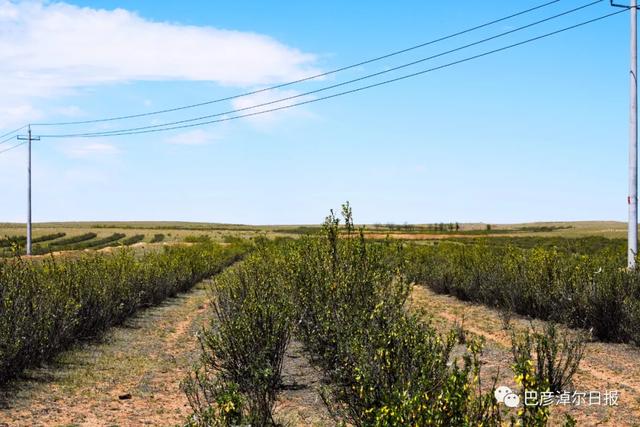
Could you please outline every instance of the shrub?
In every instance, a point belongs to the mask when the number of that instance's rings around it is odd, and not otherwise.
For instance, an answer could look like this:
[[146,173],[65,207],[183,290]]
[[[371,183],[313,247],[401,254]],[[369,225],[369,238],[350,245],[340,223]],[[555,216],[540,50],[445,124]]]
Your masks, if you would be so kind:
[[512,351],[515,361],[525,358],[536,361],[534,365],[537,383],[543,384],[554,393],[559,393],[568,389],[571,385],[572,378],[578,368],[586,347],[586,338],[583,333],[572,336],[567,332],[559,333],[556,324],[548,323],[541,331],[527,331],[521,336],[517,336],[516,332],[512,332]]
[[64,246],[85,241],[93,239],[98,235],[92,232],[84,233],[84,234],[63,239],[56,240],[55,242],[50,243],[49,247],[60,246]]
[[[218,414],[223,410],[226,397],[232,391],[240,396],[244,404],[240,414],[243,422],[260,426],[275,424],[272,413],[277,392],[281,384],[281,373],[285,350],[289,340],[294,321],[295,310],[290,295],[285,260],[282,254],[272,246],[259,248],[254,255],[216,278],[211,287],[214,296],[212,300],[215,316],[210,327],[202,333],[203,362],[206,368],[212,371],[216,379],[205,384],[200,389],[212,411]],[[192,387],[186,389],[193,402],[196,395]],[[202,413],[202,409],[196,405],[193,410],[197,413]]]
[[482,393],[479,382],[480,365],[478,358],[481,346],[472,339],[462,367],[450,360],[455,338],[453,334],[443,337],[415,314],[408,313],[404,305],[412,287],[402,273],[404,263],[403,250],[389,241],[382,243],[367,243],[361,230],[358,234],[354,228],[349,204],[343,206],[345,229],[341,232],[338,219],[331,213],[325,222],[322,235],[301,238],[296,255],[290,257],[294,265],[295,301],[300,310],[299,334],[314,361],[323,368],[332,386],[333,410],[352,425],[498,425],[500,416],[491,393]]
[[76,340],[97,336],[108,327],[120,322],[140,307],[157,303],[167,297],[188,289],[200,280],[217,272],[247,251],[245,246],[198,245],[191,247],[171,247],[159,252],[149,253],[137,258],[131,250],[122,249],[112,254],[93,253],[71,258],[52,257],[38,261],[15,259],[0,261],[0,368],[0,383],[18,374],[23,369],[50,358]]
[[222,381],[216,378],[214,374],[207,369],[206,365],[202,365],[194,369],[180,385],[186,395],[193,412],[187,419],[183,427],[212,427],[247,424],[245,401],[236,384]]
[[271,411],[280,380],[282,358],[291,331],[302,341],[312,361],[323,369],[328,386],[325,402],[341,421],[353,425],[499,425],[501,416],[491,390],[483,390],[480,383],[480,343],[472,338],[461,363],[452,360],[451,352],[455,342],[454,333],[442,337],[416,313],[408,313],[405,304],[412,287],[403,274],[403,249],[389,242],[369,243],[354,229],[349,205],[342,206],[346,226],[342,230],[333,212],[326,220],[321,234],[303,236],[298,240],[258,241],[261,248],[241,264],[217,278],[212,288],[215,318],[201,339],[204,365],[186,380],[184,386],[194,411],[188,422],[197,426],[222,423],[274,424]]
[[153,238],[150,241],[150,243],[157,243],[161,242],[165,239],[165,235],[161,233],[157,234],[154,234]]
[[[512,353],[514,362],[513,369],[516,375],[516,381],[521,387],[519,401],[523,402],[522,409],[518,411],[519,425],[530,426],[546,426],[549,416],[549,406],[544,404],[540,396],[544,393],[550,392],[556,394],[566,391],[571,387],[571,380],[578,368],[585,351],[586,339],[583,334],[578,334],[572,337],[566,332],[559,334],[555,324],[549,323],[540,331],[527,330],[519,335],[512,331]],[[536,403],[527,402],[527,392],[535,394]],[[565,425],[575,425],[575,421],[570,417],[566,417]],[[516,419],[512,417],[512,425]]]
[[582,328],[593,329],[594,336],[607,341],[629,341],[638,339],[637,302],[640,298],[640,272],[620,269],[620,254],[614,250],[606,250],[590,255],[578,255],[554,249],[537,248],[533,249],[484,245],[464,245],[449,243],[443,243],[432,246],[410,246],[407,250],[406,274],[411,281],[426,284],[437,292],[451,294],[461,299],[479,302],[504,310]]
[[145,235],[143,234],[137,234],[124,239],[120,242],[123,246],[129,246],[142,241],[143,240],[144,240]]

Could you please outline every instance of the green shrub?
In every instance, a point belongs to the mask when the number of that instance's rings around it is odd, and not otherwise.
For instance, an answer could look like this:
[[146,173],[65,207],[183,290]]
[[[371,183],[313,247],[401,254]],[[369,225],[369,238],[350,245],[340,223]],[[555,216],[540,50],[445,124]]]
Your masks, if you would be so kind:
[[109,327],[120,322],[140,307],[157,303],[167,297],[188,289],[202,279],[216,273],[239,257],[246,250],[245,246],[198,245],[191,247],[172,247],[138,257],[130,250],[123,249],[110,254],[93,253],[71,258],[53,257],[37,261],[14,259],[0,261],[0,383],[18,374],[23,369],[50,358],[76,340],[96,336]]
[[621,269],[620,254],[614,250],[606,250],[590,255],[578,255],[558,250],[538,248],[530,249],[485,245],[464,245],[449,243],[442,243],[434,246],[410,246],[407,250],[406,273],[410,280],[427,285],[437,292],[450,294],[464,300],[480,302],[506,311],[567,324],[574,327],[593,329],[594,336],[606,341],[629,341],[638,339],[637,302],[640,298],[640,272]]
[[[216,380],[208,383],[202,395],[207,396],[207,404],[213,408],[208,412],[220,413],[223,407],[222,399],[231,389],[240,395],[244,404],[241,416],[243,422],[260,426],[275,424],[272,413],[277,392],[281,384],[281,374],[284,355],[294,323],[295,310],[290,294],[285,256],[272,245],[257,249],[254,254],[238,265],[215,278],[212,285],[212,304],[215,316],[209,328],[204,331],[201,337],[204,366],[215,374]],[[194,413],[203,413],[202,409],[194,407]],[[193,386],[190,401],[194,401]]]
[[[11,247],[12,242],[17,242],[23,245],[26,243],[26,236],[8,236],[5,238],[0,240],[0,248]],[[63,237],[67,234],[63,232],[59,232],[36,237],[32,239],[32,243],[38,243],[45,242],[57,239]]]
[[81,235],[69,237],[70,238],[61,239],[57,240],[49,245],[50,247],[59,246],[65,246],[85,241],[93,239],[97,237],[97,233],[90,232],[89,233],[85,233]]
[[129,246],[142,241],[143,240],[144,240],[145,235],[143,234],[137,234],[124,239],[120,242],[123,246]]
[[501,416],[491,390],[484,390],[480,383],[480,342],[471,339],[461,362],[453,360],[451,353],[455,342],[454,333],[442,336],[417,313],[409,313],[405,304],[412,287],[403,274],[404,260],[402,247],[389,242],[369,243],[354,228],[349,204],[342,207],[346,224],[343,230],[333,213],[326,219],[322,233],[304,236],[297,240],[256,241],[260,248],[242,263],[217,278],[211,290],[216,317],[202,337],[203,363],[183,384],[195,412],[187,422],[194,426],[248,423],[259,426],[273,424],[271,409],[279,387],[282,358],[291,332],[301,340],[310,359],[324,371],[328,388],[326,402],[340,422],[360,426],[431,425],[452,426],[499,425]]
[[338,220],[332,213],[325,221],[323,235],[300,238],[297,253],[289,257],[293,265],[294,295],[300,314],[298,333],[314,361],[323,368],[331,385],[331,408],[347,422],[354,425],[499,425],[500,415],[491,393],[481,391],[479,380],[479,344],[472,340],[463,359],[463,367],[451,362],[451,351],[455,341],[454,334],[443,337],[415,314],[408,313],[405,304],[412,287],[402,273],[404,262],[403,249],[389,242],[369,243],[354,228],[349,204],[342,207],[346,227],[341,231]]
[[[512,353],[514,362],[513,367],[516,382],[520,385],[520,396],[521,408],[517,413],[517,419],[512,414],[511,421],[512,425],[535,426],[546,426],[550,415],[549,405],[544,403],[541,397],[543,393],[551,393],[554,397],[559,393],[569,391],[572,378],[575,373],[584,354],[586,338],[582,333],[571,337],[567,331],[559,334],[555,324],[549,323],[540,331],[527,330],[521,334],[512,333]],[[575,420],[569,416],[565,416],[565,426],[575,425]],[[534,393],[535,402],[527,401],[526,392]]]
[[512,353],[516,361],[525,357],[534,361],[535,374],[539,384],[545,384],[552,393],[558,393],[568,390],[571,385],[571,381],[578,368],[586,347],[586,338],[583,333],[572,336],[567,332],[559,333],[556,324],[548,323],[541,331],[526,331],[521,337],[512,331]]
[[161,242],[165,239],[165,235],[161,233],[157,234],[154,234],[153,238],[150,241],[150,243],[157,243]]
[[248,412],[243,395],[239,391],[237,385],[231,382],[225,382],[217,378],[204,364],[195,368],[180,385],[186,395],[193,412],[187,419],[183,427],[212,427],[249,424],[246,414]]

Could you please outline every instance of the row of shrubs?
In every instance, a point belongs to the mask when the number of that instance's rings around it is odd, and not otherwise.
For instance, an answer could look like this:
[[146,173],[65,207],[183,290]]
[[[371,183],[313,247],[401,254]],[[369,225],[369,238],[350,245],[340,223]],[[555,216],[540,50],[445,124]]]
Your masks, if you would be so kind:
[[[457,361],[451,354],[456,342],[455,333],[440,335],[421,313],[407,311],[406,303],[412,284],[404,274],[405,258],[403,249],[395,244],[368,241],[354,229],[348,204],[343,209],[346,225],[343,231],[333,213],[325,222],[322,235],[262,244],[245,260],[215,278],[211,287],[214,315],[209,326],[199,335],[203,354],[200,366],[184,381],[183,386],[194,412],[187,422],[188,426],[246,425],[264,426],[277,424],[273,414],[275,400],[282,387],[282,369],[287,345],[291,339],[301,340],[312,362],[321,368],[329,385],[323,397],[338,424],[365,426],[426,425],[445,426],[498,426],[507,415],[514,425],[546,425],[549,408],[533,407],[525,411],[505,413],[493,396],[494,384],[482,385],[480,379],[482,343],[470,338]],[[550,333],[514,339],[514,372],[528,380],[522,385],[532,389],[550,391],[549,369],[536,370],[532,348],[542,349]],[[564,344],[557,346],[555,337],[551,337],[555,354],[548,359],[553,367],[566,360]],[[568,380],[565,374],[559,381],[563,386]]]
[[599,236],[592,236],[571,238],[558,236],[539,237],[537,236],[515,236],[505,237],[501,236],[481,239],[457,238],[451,238],[446,240],[466,244],[480,244],[486,246],[500,246],[505,247],[512,246],[527,249],[539,248],[554,249],[564,252],[587,255],[596,254],[604,250],[614,251],[620,255],[621,262],[623,263],[626,256],[626,239],[612,239]]
[[327,399],[333,412],[338,414],[342,420],[354,425],[499,425],[501,416],[491,392],[482,391],[480,381],[479,343],[471,339],[461,361],[452,363],[452,350],[456,340],[453,334],[442,336],[416,312],[406,311],[406,301],[412,287],[403,272],[403,250],[389,242],[385,244],[368,244],[362,234],[355,233],[350,207],[345,205],[342,212],[345,222],[344,238],[340,238],[339,221],[332,213],[326,220],[324,226],[325,238],[303,239],[294,255],[295,266],[292,273],[295,303],[299,308],[298,333],[313,359],[323,370],[332,385],[331,399]]
[[246,250],[246,245],[232,245],[224,247],[212,243],[187,247],[166,247],[161,251],[136,256],[132,250],[123,249],[110,254],[84,254],[79,257],[51,257],[41,260],[8,259],[0,262],[0,383],[20,373],[23,369],[48,359],[77,340],[96,336],[112,325],[120,323],[140,307],[159,303],[165,298],[186,290],[202,279],[216,273],[239,258]]
[[408,255],[407,270],[410,280],[426,285],[437,292],[451,294],[463,300],[479,302],[511,312],[563,323],[579,328],[592,329],[595,336],[604,341],[633,342],[640,345],[640,269],[630,271],[624,268],[624,259],[618,250],[606,250],[590,255],[578,255],[555,249],[525,249],[487,245],[464,245],[443,243],[435,246],[412,246],[407,249]]
[[133,245],[134,244],[143,241],[145,236],[144,234],[137,234],[124,239],[120,243],[125,246]]
[[51,243],[49,246],[52,247],[66,246],[90,240],[96,238],[97,234],[93,232],[90,232],[79,235],[73,236],[63,239],[61,239]]
[[[107,247],[123,245],[124,246],[129,246],[144,240],[145,234],[138,234],[125,238],[125,234],[121,233],[114,233],[108,236],[98,239],[96,233],[90,232],[85,234],[70,237],[54,241],[47,245],[41,245],[37,243],[58,239],[65,236],[67,233],[59,233],[43,236],[33,239],[34,245],[31,252],[35,255],[41,255],[55,251],[80,250],[87,249],[101,249]],[[26,238],[23,236],[14,238],[12,237],[0,241],[0,257],[23,255],[25,254],[25,245]],[[165,234],[155,234],[149,242],[154,243],[162,242],[165,238]],[[12,244],[12,248],[8,249]]]
[[[15,243],[20,244],[24,244],[26,241],[26,236],[9,236],[3,239],[0,239],[0,248],[6,248],[11,247],[11,245]],[[58,232],[40,236],[32,239],[32,243],[36,243],[45,242],[58,239],[67,235],[63,232]]]
[[158,234],[154,234],[154,235],[150,241],[150,243],[157,243],[161,242],[165,239],[165,235],[162,233],[156,233]]

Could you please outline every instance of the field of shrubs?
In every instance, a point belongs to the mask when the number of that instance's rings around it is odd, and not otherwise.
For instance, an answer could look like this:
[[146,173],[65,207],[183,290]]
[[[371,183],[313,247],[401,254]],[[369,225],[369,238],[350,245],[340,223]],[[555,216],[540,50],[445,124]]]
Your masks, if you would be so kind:
[[[276,242],[263,242],[244,260],[215,278],[211,285],[213,317],[209,326],[200,335],[202,357],[199,365],[182,384],[193,410],[187,426],[246,425],[278,425],[273,413],[277,395],[282,386],[282,366],[287,347],[292,340],[302,342],[309,360],[323,372],[326,384],[323,400],[338,423],[361,426],[432,425],[450,426],[547,425],[549,407],[534,406],[511,412],[496,402],[493,391],[496,383],[482,384],[480,357],[483,345],[482,340],[471,337],[461,341],[454,330],[442,335],[420,313],[407,310],[407,300],[419,270],[412,264],[425,262],[426,254],[405,248],[395,241],[377,242],[368,240],[354,228],[350,208],[346,204],[343,208],[344,227],[332,213],[326,220],[322,233]],[[524,390],[555,391],[570,384],[584,351],[584,336],[568,337],[551,324],[546,329],[512,335],[513,370],[521,386],[520,395],[524,399]],[[569,416],[566,425],[574,425]]]
[[222,246],[210,242],[191,246],[164,247],[162,251],[136,254],[131,250],[123,249],[107,254],[93,252],[77,257],[48,257],[34,261],[20,258],[0,260],[0,384],[17,375],[24,369],[51,358],[77,341],[98,336],[108,328],[121,322],[141,307],[157,304],[166,298],[187,290],[200,281],[218,272],[241,257],[249,246],[239,243]]
[[[373,241],[355,227],[348,203],[342,209],[343,222],[331,212],[320,231],[302,233],[293,238],[227,239],[224,244],[214,244],[204,235],[184,237],[187,243],[142,253],[125,248],[110,253],[88,252],[75,257],[9,258],[0,261],[0,383],[18,375],[26,368],[40,364],[77,341],[96,337],[137,310],[189,289],[200,280],[214,276],[209,285],[211,317],[197,338],[202,356],[182,385],[193,412],[184,424],[191,427],[238,425],[277,426],[274,408],[283,387],[283,366],[288,347],[294,341],[304,349],[304,355],[323,377],[322,401],[337,424],[361,426],[429,425],[450,426],[548,425],[550,407],[538,405],[510,409],[495,400],[496,377],[488,382],[481,360],[484,344],[482,338],[455,328],[444,332],[430,323],[428,314],[407,307],[414,286],[427,286],[436,291],[501,309],[506,318],[515,313],[550,321],[545,327],[518,332],[511,330],[511,367],[521,402],[528,391],[556,393],[570,388],[584,352],[589,333],[600,340],[640,344],[640,272],[625,270],[625,250],[619,241],[597,237],[574,239],[515,236],[444,241],[430,244],[414,244],[390,239]],[[49,235],[48,247],[98,248],[116,241],[131,244],[144,240],[144,235],[115,233],[100,238],[93,232],[75,236]],[[575,335],[555,326],[560,323],[585,331]],[[150,241],[163,242],[165,234],[155,234]],[[566,426],[576,423],[567,415]]]
[[525,249],[509,246],[482,244],[468,245],[442,243],[434,246],[413,246],[407,249],[408,264],[407,273],[412,281],[428,286],[437,292],[451,294],[462,300],[480,302],[510,312],[565,324],[593,331],[594,336],[603,341],[630,342],[640,345],[640,274],[638,270],[629,271],[624,268],[626,255],[623,249],[615,247],[594,251],[589,255],[582,255],[556,248],[543,248]]

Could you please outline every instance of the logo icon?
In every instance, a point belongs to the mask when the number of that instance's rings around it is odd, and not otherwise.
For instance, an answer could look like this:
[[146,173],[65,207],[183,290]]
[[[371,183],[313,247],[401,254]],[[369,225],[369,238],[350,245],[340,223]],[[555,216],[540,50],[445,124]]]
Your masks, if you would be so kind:
[[518,395],[512,391],[509,387],[505,386],[500,386],[495,390],[494,395],[498,403],[503,403],[510,408],[514,408],[518,406],[520,402],[520,399]]

